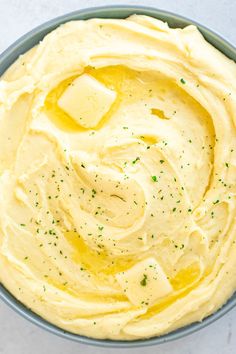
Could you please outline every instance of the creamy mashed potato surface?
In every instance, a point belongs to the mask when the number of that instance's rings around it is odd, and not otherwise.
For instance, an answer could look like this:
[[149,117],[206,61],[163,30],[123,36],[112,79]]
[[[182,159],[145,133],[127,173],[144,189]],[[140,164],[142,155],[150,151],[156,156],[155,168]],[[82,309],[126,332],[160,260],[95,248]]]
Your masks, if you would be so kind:
[[130,340],[160,335],[208,316],[224,304],[236,289],[236,224],[235,219],[236,167],[236,65],[205,41],[194,25],[181,29],[170,29],[167,24],[149,17],[135,15],[125,20],[96,19],[66,23],[47,35],[40,44],[19,58],[0,79],[0,281],[15,297],[35,312],[52,323],[66,330],[91,337]]

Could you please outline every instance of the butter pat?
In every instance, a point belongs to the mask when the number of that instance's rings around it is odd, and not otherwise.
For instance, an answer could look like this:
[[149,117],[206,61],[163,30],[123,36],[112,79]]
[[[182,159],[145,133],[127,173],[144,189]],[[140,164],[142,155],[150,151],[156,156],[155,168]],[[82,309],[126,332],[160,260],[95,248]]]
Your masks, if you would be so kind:
[[83,74],[72,82],[70,86],[66,89],[58,101],[58,106],[75,120],[80,126],[87,128],[92,128],[96,127],[105,114],[108,112],[116,97],[116,93],[105,86],[97,80],[91,76],[87,74]]
[[116,274],[116,278],[118,282],[125,294],[131,302],[135,305],[149,305],[153,304],[156,300],[165,296],[169,294],[173,290],[171,285],[166,276],[162,268],[157,261],[153,258],[149,258],[138,263],[131,268],[126,271],[122,272]]

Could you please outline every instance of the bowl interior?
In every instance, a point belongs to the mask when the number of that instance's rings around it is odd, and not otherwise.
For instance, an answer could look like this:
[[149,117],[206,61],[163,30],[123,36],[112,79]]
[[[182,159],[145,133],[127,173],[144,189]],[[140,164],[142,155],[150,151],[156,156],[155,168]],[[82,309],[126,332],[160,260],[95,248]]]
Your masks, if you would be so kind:
[[[197,26],[206,39],[210,43],[230,58],[236,61],[236,48],[220,36],[207,28],[191,20],[175,14],[161,10],[153,8],[138,6],[109,6],[79,10],[62,16],[45,23],[31,31],[19,39],[0,55],[0,77],[8,67],[22,54],[37,44],[43,39],[46,34],[50,32],[63,23],[74,20],[83,20],[96,17],[99,18],[125,18],[133,14],[142,14],[154,17],[169,23],[169,27],[177,27],[182,28],[188,25],[192,24]],[[236,294],[234,294],[222,308],[212,315],[208,317],[201,322],[192,324],[165,335],[143,340],[137,340],[130,342],[125,341],[103,340],[99,340],[86,337],[67,332],[57,327],[43,319],[18,301],[0,284],[0,298],[18,313],[35,324],[59,336],[75,341],[96,346],[126,348],[147,346],[159,344],[177,339],[192,333],[210,324],[225,314],[236,305]]]

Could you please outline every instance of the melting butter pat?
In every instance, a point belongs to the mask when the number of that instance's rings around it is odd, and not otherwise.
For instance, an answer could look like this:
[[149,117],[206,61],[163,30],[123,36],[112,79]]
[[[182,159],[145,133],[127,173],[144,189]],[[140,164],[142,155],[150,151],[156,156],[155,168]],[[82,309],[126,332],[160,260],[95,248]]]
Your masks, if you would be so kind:
[[64,92],[61,96],[58,101],[58,106],[74,119],[77,123],[86,128],[92,128],[96,127],[104,115],[108,112],[116,97],[116,93],[105,86],[97,80],[91,76],[87,74],[83,74],[72,82]]
[[166,275],[162,268],[157,261],[153,258],[149,258],[138,263],[131,268],[126,271],[121,272],[116,274],[116,278],[123,291],[130,301],[135,305],[150,305],[154,303],[157,299],[163,297],[167,295],[172,291],[172,287],[166,276]]

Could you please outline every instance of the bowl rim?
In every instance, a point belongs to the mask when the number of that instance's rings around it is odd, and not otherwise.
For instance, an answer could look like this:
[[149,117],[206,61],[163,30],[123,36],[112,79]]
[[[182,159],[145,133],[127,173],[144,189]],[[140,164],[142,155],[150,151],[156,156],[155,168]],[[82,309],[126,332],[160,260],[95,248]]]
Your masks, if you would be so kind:
[[[75,20],[94,18],[125,18],[132,14],[142,14],[158,18],[165,19],[168,23],[174,20],[182,24],[179,27],[184,27],[191,24],[197,26],[200,31],[207,40],[210,43],[230,58],[236,61],[236,47],[233,45],[223,36],[203,25],[187,17],[168,11],[153,7],[136,5],[118,5],[113,5],[83,8],[54,18],[36,27],[22,36],[0,54],[0,77],[17,58],[38,43],[45,35],[64,23]],[[220,318],[236,306],[236,296],[232,295],[228,300],[218,311],[207,317],[201,322],[196,322],[178,329],[172,332],[156,337],[131,341],[122,341],[106,339],[97,339],[76,334],[62,329],[39,316],[20,302],[0,283],[0,299],[16,312],[32,323],[43,329],[60,337],[80,343],[98,347],[129,348],[150,346],[169,342],[184,337],[200,330],[214,322]],[[106,16],[110,13],[114,12],[117,16]],[[123,15],[118,15],[123,12]]]

